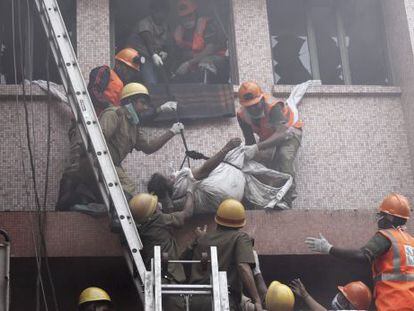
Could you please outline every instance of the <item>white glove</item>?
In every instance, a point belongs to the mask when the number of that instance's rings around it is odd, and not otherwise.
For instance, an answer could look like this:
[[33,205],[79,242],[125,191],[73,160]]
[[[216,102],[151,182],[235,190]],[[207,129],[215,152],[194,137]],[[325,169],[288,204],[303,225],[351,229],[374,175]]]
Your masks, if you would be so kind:
[[158,54],[161,58],[164,62],[168,56],[168,53],[164,51],[160,51]]
[[253,275],[255,276],[259,274],[261,274],[260,266],[259,261],[258,255],[256,251],[254,249],[253,251],[255,262],[255,268],[253,270]]
[[173,112],[177,110],[177,102],[175,101],[168,101],[159,107],[160,111],[165,113],[166,112]]
[[325,254],[329,254],[330,250],[331,250],[332,246],[323,236],[320,232],[320,238],[307,237],[305,241],[305,242],[311,251]]
[[189,62],[185,62],[181,64],[176,71],[176,74],[180,75],[184,75],[185,74],[190,70],[190,66]]
[[161,56],[155,53],[152,56],[152,60],[154,64],[158,67],[160,67],[164,65]]
[[183,131],[184,129],[184,125],[182,123],[178,122],[176,123],[174,123],[172,127],[170,129],[171,132],[175,135],[180,133],[182,129]]
[[253,144],[255,145],[244,146],[243,150],[245,154],[245,158],[248,160],[249,160],[253,159],[258,151],[258,147],[257,144]]

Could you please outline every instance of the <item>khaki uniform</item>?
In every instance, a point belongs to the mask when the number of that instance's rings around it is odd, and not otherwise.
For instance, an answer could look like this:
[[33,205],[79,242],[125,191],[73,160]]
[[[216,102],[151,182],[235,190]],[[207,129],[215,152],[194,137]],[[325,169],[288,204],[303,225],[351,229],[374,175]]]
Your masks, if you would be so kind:
[[[176,213],[166,214],[160,212],[156,212],[142,223],[137,224],[138,229],[143,245],[142,253],[146,267],[150,269],[151,260],[154,256],[154,246],[159,245],[161,248],[161,253],[167,252],[170,260],[175,260],[180,258],[180,256],[177,243],[173,235],[173,229],[182,227],[183,223],[176,217]],[[183,283],[186,278],[182,264],[168,264],[168,273],[163,278],[163,283]],[[168,311],[177,310],[184,310],[184,301],[181,297],[169,296],[165,296],[163,303],[163,309]]]
[[136,150],[140,151],[143,145],[148,144],[147,137],[141,130],[138,125],[132,124],[129,112],[123,107],[109,107],[103,111],[99,119],[100,124],[113,161],[115,166],[122,186],[125,192],[134,195],[135,191],[135,184],[127,175],[121,164],[125,157],[135,149]]
[[[219,267],[219,271],[226,271],[230,295],[229,297],[230,305],[230,310],[240,310],[240,306],[242,291],[242,282],[238,273],[238,263],[247,263],[253,266],[255,263],[252,244],[252,240],[247,233],[235,229],[218,227],[216,231],[207,233],[206,235],[200,238],[195,242],[193,254],[193,259],[200,260],[203,252],[209,252],[211,246],[217,246]],[[190,283],[195,284],[206,284],[210,283],[209,271],[203,271],[201,265],[193,265],[191,272]],[[191,304],[191,310],[201,311],[204,310],[211,310],[211,300],[209,297],[197,296],[193,296]]]

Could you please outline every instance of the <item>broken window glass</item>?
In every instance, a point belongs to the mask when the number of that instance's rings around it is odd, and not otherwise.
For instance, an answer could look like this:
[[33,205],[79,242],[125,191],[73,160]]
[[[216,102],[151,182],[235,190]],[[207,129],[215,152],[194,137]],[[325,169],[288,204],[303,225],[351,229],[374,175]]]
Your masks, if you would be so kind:
[[387,56],[385,35],[380,4],[375,0],[351,0],[347,1],[333,0],[267,0],[274,72],[275,84],[296,84],[310,79],[321,80],[323,84],[361,84],[386,85],[390,84],[389,67]]
[[276,84],[297,84],[308,80],[312,78],[311,71],[310,55],[308,45],[308,40],[305,17],[305,8],[302,0],[282,1],[284,0],[272,1],[268,0],[268,14],[270,18],[269,22],[273,60],[274,73],[274,77]]

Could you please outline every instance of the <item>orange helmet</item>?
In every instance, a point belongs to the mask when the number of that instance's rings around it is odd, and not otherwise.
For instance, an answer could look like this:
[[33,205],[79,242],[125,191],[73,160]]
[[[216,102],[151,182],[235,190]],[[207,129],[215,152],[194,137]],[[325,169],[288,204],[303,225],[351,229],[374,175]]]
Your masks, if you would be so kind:
[[128,66],[138,71],[140,70],[140,66],[142,62],[140,55],[137,51],[131,48],[125,48],[120,51],[116,54],[115,59],[122,62]]
[[242,106],[247,107],[254,105],[260,102],[264,95],[261,88],[260,87],[257,83],[248,81],[241,84],[239,88],[238,93],[239,101]]
[[359,281],[348,283],[348,284],[344,286],[338,286],[339,291],[343,294],[348,301],[358,310],[368,310],[371,303],[372,295],[370,290],[363,282]]
[[182,17],[185,16],[189,15],[195,12],[197,8],[197,4],[192,0],[179,0],[177,5],[178,15]]
[[400,194],[395,193],[391,193],[385,197],[381,204],[379,208],[380,212],[386,213],[391,215],[394,216],[406,219],[409,219],[410,213],[410,208],[408,200],[406,197]]

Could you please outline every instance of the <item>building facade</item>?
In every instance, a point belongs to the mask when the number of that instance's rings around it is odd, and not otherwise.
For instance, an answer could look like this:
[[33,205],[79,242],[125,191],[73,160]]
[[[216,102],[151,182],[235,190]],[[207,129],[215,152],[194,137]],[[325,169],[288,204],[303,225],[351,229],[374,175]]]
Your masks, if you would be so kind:
[[[382,1],[378,2],[384,53],[384,85],[353,84],[352,80],[358,81],[349,42],[351,36],[341,36],[341,19],[337,17],[333,22],[338,32],[335,38],[341,63],[341,86],[330,82],[310,88],[298,109],[305,123],[302,144],[296,161],[298,198],[290,211],[249,211],[247,230],[256,240],[255,246],[259,254],[263,255],[263,270],[268,281],[278,278],[287,281],[300,275],[323,301],[335,292],[335,285],[359,278],[369,281],[369,271],[360,267],[349,267],[321,256],[310,254],[303,242],[306,236],[322,233],[332,242],[348,247],[361,247],[375,231],[374,212],[383,197],[391,191],[400,192],[414,200],[413,168],[414,164],[414,106],[411,101],[414,93],[414,2],[406,0]],[[53,211],[61,175],[68,153],[67,131],[71,113],[63,103],[50,99],[36,86],[26,87],[24,97],[21,85],[0,85],[0,133],[2,140],[0,155],[0,227],[9,231],[12,237],[12,271],[17,276],[11,287],[28,294],[31,287],[23,285],[26,272],[33,270],[34,249],[31,229],[35,210],[33,185],[28,157],[24,104],[27,104],[27,121],[32,129],[29,134],[32,141],[37,190],[42,201],[47,181],[46,203],[48,252],[51,258],[59,295],[63,297],[63,267],[80,275],[78,280],[66,284],[69,292],[74,294],[92,282],[82,271],[88,270],[98,279],[98,283],[109,286],[124,310],[132,310],[135,299],[125,294],[133,292],[123,265],[117,236],[111,233],[106,219],[95,219],[75,213]],[[267,91],[280,98],[286,98],[294,85],[276,84],[282,77],[275,69],[275,38],[274,28],[277,11],[273,6],[284,1],[262,0],[230,0],[230,33],[233,81],[255,80]],[[76,0],[76,48],[79,61],[86,78],[93,67],[111,63],[115,42],[114,7],[109,0]],[[166,173],[180,165],[185,149],[177,138],[151,157],[135,151],[126,158],[125,167],[143,192],[149,176],[156,171]],[[186,124],[186,136],[189,146],[206,154],[211,154],[225,144],[228,139],[242,136],[236,118],[229,118]],[[318,40],[318,24],[304,23],[309,56],[302,58],[302,65],[312,77],[324,80],[324,57],[311,46],[326,48]],[[178,234],[183,245],[192,238],[191,229],[204,222],[212,223],[211,217],[195,217],[187,228]],[[51,134],[49,173],[45,176],[47,147],[45,142],[49,129]],[[70,310],[72,297],[65,297],[61,310]],[[120,264],[122,271],[101,273],[103,268],[117,269]],[[147,129],[152,135],[165,129],[158,127]],[[317,278],[329,271],[322,286]],[[14,295],[16,306],[25,305]],[[48,127],[48,110],[50,114],[50,127]],[[126,285],[125,292],[118,289]],[[300,24],[301,16],[296,17]]]

